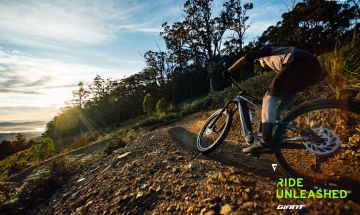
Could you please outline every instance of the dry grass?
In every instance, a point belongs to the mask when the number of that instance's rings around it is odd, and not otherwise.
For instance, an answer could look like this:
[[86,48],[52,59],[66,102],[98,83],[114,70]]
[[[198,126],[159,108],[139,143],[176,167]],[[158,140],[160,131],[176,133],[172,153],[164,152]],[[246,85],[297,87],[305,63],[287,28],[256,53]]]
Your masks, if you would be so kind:
[[360,89],[360,51],[358,47],[360,46],[360,42],[354,38],[352,41],[343,45],[342,46],[338,45],[333,52],[325,54],[321,56],[321,61],[323,69],[328,73],[328,82],[330,87],[334,92],[337,99],[344,95],[348,95],[353,92],[358,93]]

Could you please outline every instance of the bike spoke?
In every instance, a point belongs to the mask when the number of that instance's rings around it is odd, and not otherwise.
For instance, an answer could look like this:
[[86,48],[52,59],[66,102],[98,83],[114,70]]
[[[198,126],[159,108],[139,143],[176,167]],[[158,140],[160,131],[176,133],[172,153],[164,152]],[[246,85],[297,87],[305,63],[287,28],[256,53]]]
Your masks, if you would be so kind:
[[305,148],[304,144],[291,143],[287,142],[281,142],[280,144],[280,148],[283,149],[306,149],[306,146]]

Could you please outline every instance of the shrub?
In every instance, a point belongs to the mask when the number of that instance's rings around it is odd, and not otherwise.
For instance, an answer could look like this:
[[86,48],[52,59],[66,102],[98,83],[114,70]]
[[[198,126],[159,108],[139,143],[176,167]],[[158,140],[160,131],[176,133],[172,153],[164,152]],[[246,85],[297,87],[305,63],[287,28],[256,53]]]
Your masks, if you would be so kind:
[[129,129],[126,133],[125,138],[124,136],[124,141],[127,142],[129,142],[133,140],[137,137],[138,133],[133,129]]
[[152,113],[154,111],[155,107],[154,101],[150,93],[149,93],[145,95],[143,102],[143,111],[146,113]]
[[178,113],[163,113],[158,116],[160,121],[164,122],[172,120],[177,118],[181,115]]
[[51,176],[58,179],[58,180],[63,181],[67,180],[75,171],[74,168],[74,166],[70,165],[69,162],[66,161],[65,158],[61,158],[56,160],[49,165],[50,169]]
[[157,102],[156,106],[156,110],[158,114],[165,113],[166,113],[169,107],[169,105],[165,99],[163,98],[162,98]]
[[119,148],[125,147],[126,145],[126,143],[120,138],[116,139],[114,139],[110,140],[105,149],[104,148],[104,152],[108,155],[109,155],[114,151]]
[[16,153],[0,161],[0,179],[5,179],[8,177],[9,173],[14,173],[30,165],[33,165],[54,155],[55,151],[53,141],[49,138],[44,138],[42,141],[25,150]]
[[160,121],[157,117],[153,116],[146,118],[142,120],[136,124],[137,126],[135,127],[142,127],[154,125],[160,123]]
[[81,134],[75,137],[70,147],[68,148],[73,149],[79,148],[85,146],[98,139],[99,136],[101,136],[101,131],[96,131],[92,132],[82,133]]
[[[52,194],[60,185],[58,178],[51,177],[51,173],[48,167],[43,166],[33,171],[31,175],[27,176],[19,190],[18,197],[14,203],[12,209],[15,209],[16,213],[13,214],[24,214],[28,211],[34,208],[38,205],[44,201],[44,199],[48,199]],[[14,210],[9,210],[13,212]]]
[[359,40],[354,38],[353,41],[347,43],[341,46],[337,46],[333,52],[322,55],[320,60],[322,64],[323,69],[327,72],[329,84],[333,91],[335,92],[336,98],[340,98],[342,96],[347,95],[346,91],[349,90],[356,91],[358,92],[360,88],[359,79],[360,81],[360,52],[358,48],[360,44]]
[[170,103],[169,106],[168,111],[171,112],[175,111],[176,107],[174,104],[175,103]]
[[[219,102],[212,99],[214,98],[212,94],[209,95],[203,98],[197,99],[193,101],[190,103],[185,103],[181,105],[180,110],[181,115],[186,115],[194,113],[205,110],[211,108],[217,104]],[[221,100],[222,102],[222,99]]]
[[40,144],[34,145],[34,146],[29,149],[31,149],[30,151],[33,155],[37,156],[40,160],[43,160],[54,155],[55,154],[55,150],[53,141],[49,138],[45,138]]

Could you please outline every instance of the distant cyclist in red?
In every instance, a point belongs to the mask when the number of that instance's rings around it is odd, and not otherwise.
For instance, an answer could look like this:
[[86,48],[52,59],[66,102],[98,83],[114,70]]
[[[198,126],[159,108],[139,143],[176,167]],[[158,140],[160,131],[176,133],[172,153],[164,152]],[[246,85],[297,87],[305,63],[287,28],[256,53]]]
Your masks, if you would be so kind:
[[263,99],[262,106],[262,139],[260,142],[256,142],[249,147],[243,149],[243,152],[248,153],[255,153],[261,150],[266,145],[270,143],[272,136],[273,127],[276,120],[276,114],[281,100],[290,98],[298,92],[320,81],[323,76],[323,71],[318,60],[310,53],[306,51],[293,47],[280,47],[264,46],[263,48],[250,52],[238,60],[228,69],[222,73],[224,78],[229,78],[233,72],[246,63],[246,62],[258,59],[262,67],[268,66],[277,73]]

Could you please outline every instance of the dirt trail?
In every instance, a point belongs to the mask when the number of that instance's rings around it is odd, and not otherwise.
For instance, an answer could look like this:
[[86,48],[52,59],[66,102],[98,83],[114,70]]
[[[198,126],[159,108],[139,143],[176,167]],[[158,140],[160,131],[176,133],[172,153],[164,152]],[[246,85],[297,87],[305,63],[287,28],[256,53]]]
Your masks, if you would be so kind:
[[92,144],[75,149],[72,150],[49,158],[34,165],[26,168],[15,174],[9,176],[6,180],[11,182],[22,183],[24,179],[28,176],[37,168],[41,166],[46,165],[54,161],[64,157],[68,155],[88,155],[93,153],[98,150],[103,149],[104,149],[109,142],[109,140],[105,140],[103,141],[99,141]]
[[[273,158],[269,155],[263,155],[258,158],[251,157],[241,153],[242,146],[238,144],[232,144],[225,141],[216,151],[205,156],[220,162],[229,166],[232,166],[236,168],[241,168],[250,171],[254,172],[254,174],[265,177],[273,178],[274,179],[279,176],[279,172],[274,172],[272,168]],[[174,127],[169,129],[169,133],[173,139],[181,143],[186,147],[190,149],[195,152],[197,152],[196,145],[196,140],[197,134],[191,132],[182,127]]]
[[138,137],[124,148],[118,150],[98,163],[84,169],[54,194],[48,201],[28,213],[35,214],[209,214],[277,214],[276,206],[280,204],[303,204],[307,207],[301,210],[301,213],[313,214],[317,212],[324,214],[352,214],[360,212],[360,205],[350,200],[284,200],[277,200],[275,196],[276,182],[275,177],[279,177],[272,170],[270,157],[254,158],[241,155],[239,144],[224,144],[220,151],[207,156],[203,155],[195,150],[195,132],[187,131],[197,126],[192,122],[200,117],[195,115],[184,119],[174,127],[161,128],[147,132],[139,133]]

